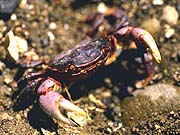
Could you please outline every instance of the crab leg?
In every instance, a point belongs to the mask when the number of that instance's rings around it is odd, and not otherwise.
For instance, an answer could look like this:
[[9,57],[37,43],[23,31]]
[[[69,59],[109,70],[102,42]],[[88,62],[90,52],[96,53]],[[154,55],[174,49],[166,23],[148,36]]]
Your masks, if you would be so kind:
[[140,28],[136,28],[129,26],[125,27],[124,27],[119,30],[115,33],[115,37],[116,35],[118,39],[127,36],[129,37],[136,42],[137,47],[141,49],[144,48],[146,48],[146,50],[150,51],[155,60],[159,63],[161,62],[161,56],[154,39],[153,38],[150,33],[149,33],[145,30]]
[[61,121],[70,125],[77,126],[81,126],[86,125],[88,120],[90,120],[90,119],[87,113],[80,108],[69,101],[62,96],[58,90],[61,90],[62,88],[60,83],[55,80],[51,78],[49,78],[43,82],[38,89],[38,93],[40,94],[39,101],[41,107],[43,111],[49,115],[57,120]]
[[93,36],[93,35],[96,31],[98,27],[102,24],[104,19],[104,15],[100,13],[97,13],[89,15],[87,19],[85,20],[88,22],[93,20],[92,26],[88,29],[87,35],[91,37]]
[[99,27],[103,23],[104,19],[109,17],[110,19],[111,17],[114,18],[116,20],[114,26],[110,29],[108,31],[109,34],[115,32],[113,31],[117,31],[120,28],[124,26],[127,26],[129,24],[128,19],[128,18],[125,12],[117,8],[106,8],[106,10],[98,12],[99,13],[92,13],[84,19],[87,22],[91,24],[91,26],[88,31],[87,34],[88,36],[92,37],[97,31]]

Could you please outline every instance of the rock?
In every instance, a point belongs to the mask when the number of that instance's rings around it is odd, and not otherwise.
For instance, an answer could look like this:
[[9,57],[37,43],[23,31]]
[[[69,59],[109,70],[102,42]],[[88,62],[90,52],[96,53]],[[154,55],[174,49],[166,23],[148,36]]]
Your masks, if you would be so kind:
[[19,59],[19,53],[16,41],[16,39],[13,32],[11,31],[9,31],[5,42],[8,44],[8,48],[7,49],[10,56],[16,61]]
[[[122,114],[122,116],[124,116],[127,121],[126,120],[126,124],[129,123],[127,124],[133,125],[133,121],[134,123],[135,121],[139,123],[142,121],[146,120],[146,118],[150,116],[151,117],[153,113],[160,113],[166,115],[166,112],[167,110],[174,111],[176,112],[179,108],[180,107],[180,103],[179,99],[180,99],[179,87],[176,87],[172,85],[163,83],[159,83],[157,84],[151,85],[144,88],[145,89],[136,90],[132,93],[133,97],[126,97],[121,103],[123,109],[125,109],[122,111],[126,113]],[[159,126],[155,127],[158,128],[158,127]]]
[[165,7],[164,6],[163,13],[161,19],[164,20],[171,25],[173,25],[177,24],[178,18],[179,17],[178,12],[175,8],[176,7],[169,6],[169,5]]
[[147,96],[150,100],[156,100],[160,98],[167,99],[165,100],[172,99],[174,96],[175,98],[178,94],[177,93],[176,87],[175,89],[173,86],[166,84],[161,83],[159,84],[148,86],[143,89],[137,90],[134,92],[133,93],[134,96],[141,95]]
[[17,36],[16,37],[12,31],[9,31],[6,38],[5,43],[6,48],[7,46],[8,53],[11,57],[13,60],[17,61],[19,58],[19,53],[23,53],[27,51],[28,49],[28,44],[26,40],[21,37]]

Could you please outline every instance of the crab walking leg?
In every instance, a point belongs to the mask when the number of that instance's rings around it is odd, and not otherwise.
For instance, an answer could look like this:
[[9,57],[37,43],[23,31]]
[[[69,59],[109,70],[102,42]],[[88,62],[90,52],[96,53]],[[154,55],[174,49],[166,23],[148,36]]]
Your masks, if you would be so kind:
[[[123,38],[124,36],[128,36],[133,40],[135,41],[138,48],[142,48],[146,47],[151,53],[155,60],[159,63],[161,62],[161,56],[154,39],[153,38],[150,33],[149,34],[146,30],[139,28],[135,28],[131,26],[126,26],[128,27],[124,27],[119,30],[115,33],[115,36],[117,36],[117,38],[121,38],[121,37]],[[141,46],[144,45],[146,46]]]
[[144,53],[143,56],[143,61],[145,68],[143,69],[145,69],[148,76],[146,76],[148,77],[144,79],[135,83],[136,88],[144,88],[142,87],[147,86],[150,81],[154,79],[153,78],[155,74],[155,72],[153,66],[152,56],[150,56],[146,53]]
[[51,78],[49,78],[43,82],[38,89],[38,93],[40,94],[39,101],[39,103],[43,111],[49,115],[57,120],[61,121],[70,125],[77,126],[81,126],[86,125],[88,120],[90,120],[90,119],[87,113],[80,108],[69,101],[62,96],[58,90],[61,89],[60,83],[56,83],[58,82]]

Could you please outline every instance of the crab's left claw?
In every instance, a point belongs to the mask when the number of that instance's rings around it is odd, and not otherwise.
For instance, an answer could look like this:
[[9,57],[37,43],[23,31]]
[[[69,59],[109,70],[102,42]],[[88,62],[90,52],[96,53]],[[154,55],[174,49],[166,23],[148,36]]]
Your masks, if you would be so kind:
[[147,51],[150,51],[155,60],[159,63],[161,62],[161,56],[156,44],[154,39],[153,38],[150,33],[143,29],[139,28],[133,28],[132,33],[132,34],[135,39],[135,41],[142,43],[150,50]]
[[41,95],[39,99],[40,105],[44,112],[46,113],[57,120],[61,121],[70,125],[77,126],[82,126],[86,125],[90,118],[87,113],[80,108],[69,101],[62,96],[59,92],[50,91],[44,95]]

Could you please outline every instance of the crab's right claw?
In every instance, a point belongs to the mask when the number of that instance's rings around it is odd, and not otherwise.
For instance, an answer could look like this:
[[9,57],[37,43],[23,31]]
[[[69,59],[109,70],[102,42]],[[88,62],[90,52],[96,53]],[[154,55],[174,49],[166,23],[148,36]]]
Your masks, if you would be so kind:
[[124,36],[128,36],[133,39],[136,43],[137,47],[141,48],[145,48],[146,50],[150,51],[155,60],[159,63],[161,62],[161,56],[154,39],[151,35],[150,33],[143,29],[130,26],[125,26],[127,27],[124,27],[118,30],[115,34],[118,38],[123,38]]
[[68,100],[63,97],[59,92],[51,91],[50,91],[43,95],[40,95],[39,99],[40,105],[44,112],[46,113],[57,120],[61,121],[70,125],[77,126],[82,126],[86,125],[90,118],[87,113],[77,106],[72,103]]
[[154,39],[151,35],[150,33],[143,29],[139,28],[133,28],[132,33],[132,34],[134,37],[136,41],[141,42],[150,50],[147,51],[151,51],[150,52],[156,61],[159,63],[161,62],[161,56],[156,44]]

